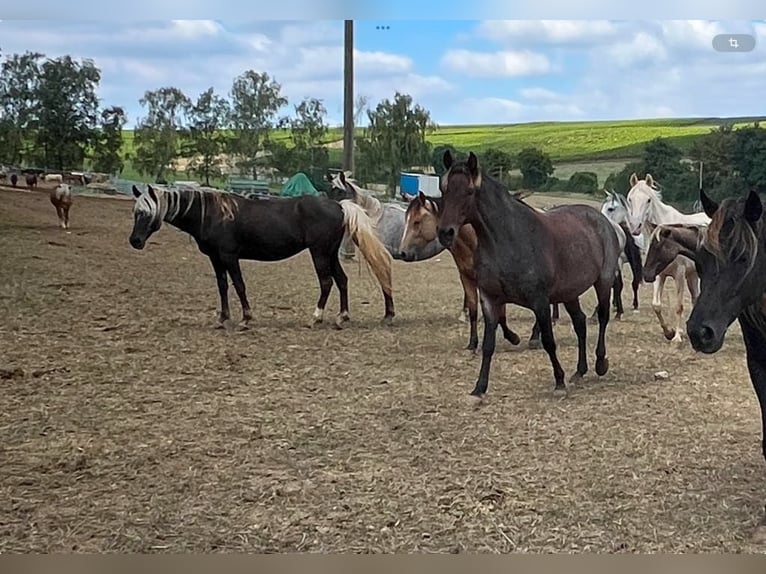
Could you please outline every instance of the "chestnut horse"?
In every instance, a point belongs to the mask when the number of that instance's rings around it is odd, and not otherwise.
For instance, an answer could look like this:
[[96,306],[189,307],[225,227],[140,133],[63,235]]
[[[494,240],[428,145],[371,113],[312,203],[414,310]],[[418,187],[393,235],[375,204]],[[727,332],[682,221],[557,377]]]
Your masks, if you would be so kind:
[[60,184],[49,193],[50,200],[56,210],[60,225],[62,229],[69,229],[69,213],[73,200],[70,186],[66,184]]
[[542,344],[548,355],[554,372],[555,393],[566,392],[565,374],[557,358],[551,318],[551,303],[564,303],[578,340],[578,364],[570,384],[580,379],[588,370],[586,351],[587,318],[580,305],[579,297],[591,287],[595,287],[598,303],[599,334],[596,349],[595,371],[600,377],[608,371],[605,337],[610,314],[610,298],[616,275],[620,250],[618,235],[612,223],[595,208],[585,205],[563,205],[542,213],[509,194],[499,182],[480,170],[477,156],[471,151],[466,161],[455,161],[448,149],[443,156],[445,171],[440,182],[443,199],[441,218],[437,230],[439,240],[449,249],[456,244],[460,229],[466,222],[472,225],[478,239],[474,265],[484,318],[481,368],[472,395],[481,401],[488,390],[490,367],[496,344],[494,336],[504,304],[511,303],[533,310],[540,329]]

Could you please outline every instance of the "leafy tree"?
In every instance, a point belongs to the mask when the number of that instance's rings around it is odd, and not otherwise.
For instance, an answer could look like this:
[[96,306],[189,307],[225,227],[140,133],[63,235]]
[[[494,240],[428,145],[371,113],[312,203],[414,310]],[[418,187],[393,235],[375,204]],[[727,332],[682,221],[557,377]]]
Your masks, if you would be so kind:
[[625,196],[630,190],[630,177],[634,172],[639,177],[643,177],[646,171],[644,161],[635,161],[625,165],[625,166],[619,173],[611,173],[607,178],[604,184],[604,189],[611,191],[615,191]]
[[743,127],[734,132],[734,146],[732,157],[734,168],[748,189],[752,186],[766,191],[766,130],[756,127]]
[[577,193],[596,194],[598,190],[598,177],[596,173],[592,172],[575,172],[570,177],[567,183],[567,191]]
[[480,159],[484,170],[491,176],[504,183],[508,180],[509,172],[514,168],[514,161],[512,155],[504,151],[494,148],[487,148],[481,155]]
[[229,126],[230,114],[229,101],[215,93],[212,87],[200,94],[197,101],[189,108],[188,139],[184,147],[185,155],[191,156],[189,170],[203,180],[205,185],[210,185],[210,178],[222,177],[221,160],[221,155],[226,148],[228,138],[226,130]]
[[230,93],[232,105],[232,125],[234,133],[231,150],[239,159],[236,165],[241,169],[250,171],[255,179],[257,176],[257,154],[265,147],[269,134],[278,122],[277,114],[287,103],[287,99],[281,95],[281,86],[267,74],[248,70],[234,80]]
[[329,154],[327,149],[323,144],[329,129],[325,120],[327,111],[322,102],[313,98],[307,98],[295,107],[295,117],[289,120],[290,133],[293,144],[292,153],[292,161],[294,169],[306,172],[311,179],[320,178],[327,170],[329,162]]
[[140,173],[154,176],[156,181],[163,179],[167,168],[174,168],[174,164],[180,153],[185,118],[191,106],[191,101],[180,89],[173,87],[164,87],[154,91],[147,91],[139,102],[146,110],[147,115],[139,121],[134,134],[135,164]]
[[120,173],[125,165],[120,153],[123,143],[122,130],[127,120],[127,116],[123,108],[118,106],[113,106],[103,109],[100,115],[101,121],[93,156],[93,165],[95,170],[103,173],[114,174]]
[[427,165],[431,159],[431,146],[425,136],[436,127],[426,109],[417,104],[413,105],[412,96],[396,92],[393,101],[387,99],[380,102],[375,109],[368,111],[369,126],[358,143],[360,175],[365,178],[385,181],[393,197],[400,172],[414,165]]
[[49,59],[42,63],[40,79],[37,88],[37,143],[46,165],[62,170],[67,167],[82,167],[87,147],[95,141],[99,104],[97,92],[100,81],[101,73],[92,60],[85,59],[79,62],[67,55],[56,59]]
[[715,190],[721,186],[724,180],[733,176],[734,164],[733,154],[735,146],[733,127],[729,124],[713,129],[707,134],[695,140],[692,145],[689,156],[696,162],[698,168],[700,160],[703,162],[703,187],[709,191]]
[[522,149],[518,156],[518,164],[522,175],[524,187],[528,189],[538,189],[544,186],[549,176],[555,171],[549,155],[541,150],[533,147]]
[[14,54],[5,58],[0,67],[0,161],[16,165],[21,164],[27,155],[26,147],[37,124],[38,97],[39,93],[38,86],[41,74],[40,65],[43,54],[35,52],[26,52],[22,55]]

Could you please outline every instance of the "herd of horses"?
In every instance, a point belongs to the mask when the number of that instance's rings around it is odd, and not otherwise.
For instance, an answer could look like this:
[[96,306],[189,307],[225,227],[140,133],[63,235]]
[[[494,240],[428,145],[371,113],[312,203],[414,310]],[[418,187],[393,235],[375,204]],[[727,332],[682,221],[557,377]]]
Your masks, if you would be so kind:
[[[598,304],[590,320],[598,324],[594,371],[601,377],[609,371],[606,334],[613,304],[617,321],[622,315],[623,266],[628,265],[632,272],[633,310],[638,311],[638,291],[642,280],[653,284],[652,306],[665,338],[679,344],[685,331],[694,351],[712,354],[721,349],[726,332],[735,320],[740,324],[745,345],[747,365],[762,413],[762,452],[766,459],[766,228],[761,197],[756,191],[717,204],[700,189],[701,212],[687,215],[666,204],[651,174],[642,179],[633,174],[627,196],[609,192],[600,210],[585,204],[566,204],[542,210],[528,204],[523,194],[509,192],[502,184],[482,170],[473,151],[465,160],[457,160],[446,150],[439,198],[418,194],[405,205],[382,203],[341,172],[330,178],[334,189],[343,195],[340,199],[317,196],[248,198],[207,188],[185,189],[134,186],[133,226],[128,243],[140,250],[165,222],[189,234],[213,265],[220,299],[219,329],[231,318],[227,289],[230,278],[242,307],[241,328],[246,329],[253,317],[240,267],[240,260],[279,261],[308,249],[319,283],[319,295],[309,326],[321,323],[333,284],[339,289],[340,307],[333,325],[340,330],[349,321],[348,280],[338,255],[345,240],[356,246],[378,282],[384,299],[383,323],[390,326],[395,316],[392,279],[392,260],[411,262],[427,260],[447,250],[455,261],[464,295],[460,318],[471,323],[467,350],[478,352],[478,307],[482,310],[481,364],[471,395],[480,403],[486,400],[498,326],[510,344],[520,345],[520,336],[509,327],[505,307],[511,303],[531,310],[536,318],[529,339],[529,347],[543,346],[553,370],[553,392],[565,394],[589,371],[586,343],[588,318],[580,304],[580,296],[593,287]],[[568,381],[559,361],[553,328],[561,303],[569,315],[577,338],[578,357],[575,371]],[[63,227],[67,228],[71,191],[64,183],[50,193]],[[669,325],[662,312],[662,292],[668,277],[676,283],[675,325]],[[688,321],[683,325],[684,286],[690,293],[693,307]]]

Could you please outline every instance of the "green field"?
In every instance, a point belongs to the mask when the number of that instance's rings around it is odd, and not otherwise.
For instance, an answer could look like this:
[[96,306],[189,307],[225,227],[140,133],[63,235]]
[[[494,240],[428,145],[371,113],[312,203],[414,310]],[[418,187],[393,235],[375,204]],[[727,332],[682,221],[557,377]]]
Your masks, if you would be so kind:
[[[644,144],[657,137],[666,138],[685,151],[689,150],[695,139],[722,124],[732,124],[737,128],[766,118],[740,117],[736,118],[690,118],[614,121],[568,122],[544,122],[520,124],[488,125],[440,126],[427,137],[433,145],[450,144],[458,149],[480,151],[490,148],[497,148],[510,153],[516,153],[526,147],[538,147],[548,153],[554,161],[557,177],[568,177],[573,171],[587,169],[597,172],[600,180],[611,172],[619,170],[624,163],[640,156]],[[127,130],[124,134],[124,152],[131,152],[133,147],[133,130]],[[342,131],[338,128],[332,128],[328,134],[327,143],[342,141]],[[333,146],[330,150],[331,161],[338,164],[343,152],[340,147]],[[123,177],[139,179],[128,162]],[[271,136],[282,141],[290,136],[287,131],[280,131]],[[361,135],[362,130],[357,128],[357,134]]]

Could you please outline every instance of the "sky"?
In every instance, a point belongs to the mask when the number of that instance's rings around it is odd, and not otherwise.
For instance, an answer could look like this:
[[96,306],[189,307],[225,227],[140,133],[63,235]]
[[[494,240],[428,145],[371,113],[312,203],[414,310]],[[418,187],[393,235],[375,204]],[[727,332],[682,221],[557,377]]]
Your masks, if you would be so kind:
[[[687,20],[643,21],[589,20],[520,20],[448,21],[356,20],[355,25],[355,95],[366,96],[372,106],[398,91],[409,94],[441,125],[654,118],[762,115],[766,109],[766,22]],[[234,77],[249,69],[266,72],[278,82],[290,103],[286,115],[306,96],[323,100],[330,125],[341,125],[343,94],[343,22],[339,20],[234,22],[223,20],[191,20],[95,22],[1,20],[0,49],[4,55],[34,50],[51,57],[69,54],[77,58],[92,58],[103,73],[99,95],[105,105],[124,106],[131,126],[144,115],[139,100],[145,91],[174,85],[193,98],[210,87],[227,95]],[[756,37],[756,48],[748,53],[724,53],[713,50],[712,39],[716,34],[748,33]]]

